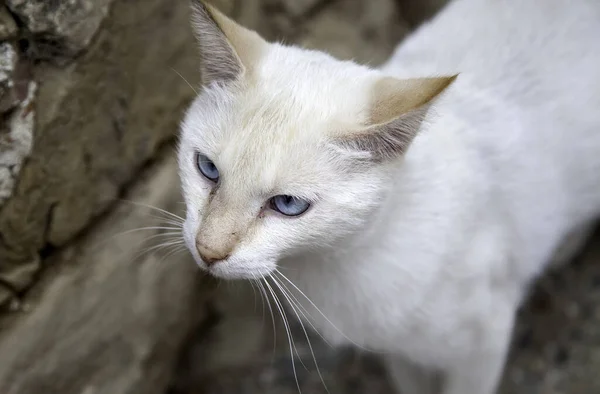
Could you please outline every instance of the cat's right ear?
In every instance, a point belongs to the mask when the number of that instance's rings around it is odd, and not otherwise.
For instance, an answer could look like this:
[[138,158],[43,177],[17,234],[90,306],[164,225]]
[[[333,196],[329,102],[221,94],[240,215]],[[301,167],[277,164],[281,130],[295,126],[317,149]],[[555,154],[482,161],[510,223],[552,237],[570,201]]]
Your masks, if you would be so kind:
[[380,80],[374,86],[371,106],[368,112],[368,118],[364,128],[353,132],[347,132],[335,140],[350,149],[370,154],[371,159],[377,162],[395,159],[403,155],[419,131],[426,114],[434,100],[452,84],[458,75],[453,76],[425,78],[401,79],[386,77]]
[[268,45],[257,33],[241,26],[226,16],[214,7],[201,0],[192,0],[192,26],[200,48],[201,58],[201,75],[203,86],[216,82],[226,83],[235,80],[252,71],[259,61],[262,53]]

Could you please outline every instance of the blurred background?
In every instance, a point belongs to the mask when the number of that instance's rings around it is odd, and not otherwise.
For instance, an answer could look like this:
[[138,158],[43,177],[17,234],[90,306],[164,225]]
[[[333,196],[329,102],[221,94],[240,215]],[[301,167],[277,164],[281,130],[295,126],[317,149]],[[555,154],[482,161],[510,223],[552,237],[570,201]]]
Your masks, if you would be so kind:
[[[177,218],[166,212],[183,215],[173,150],[179,121],[199,82],[198,57],[188,21],[188,0],[4,0],[0,12],[0,394],[298,394],[294,365],[301,393],[328,393],[369,394],[393,393],[377,357],[350,349],[333,349],[297,324],[293,315],[287,316],[296,347],[292,359],[283,322],[276,310],[274,320],[260,295],[246,283],[218,283],[203,276],[177,240]],[[600,394],[600,236],[596,237],[569,268],[544,277],[522,312],[501,394]],[[327,50],[337,57],[376,65],[383,62],[400,40],[444,5],[445,0],[214,0],[215,6],[267,38]],[[316,371],[311,345],[321,372]]]

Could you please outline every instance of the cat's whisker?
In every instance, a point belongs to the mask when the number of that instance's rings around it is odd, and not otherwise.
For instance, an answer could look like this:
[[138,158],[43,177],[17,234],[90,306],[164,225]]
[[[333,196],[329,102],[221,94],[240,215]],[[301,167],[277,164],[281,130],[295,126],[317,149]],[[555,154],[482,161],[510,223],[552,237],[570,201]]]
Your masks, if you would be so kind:
[[[291,337],[292,341],[292,345],[295,353],[304,369],[308,371],[308,369],[305,364],[301,356],[295,343],[291,324],[286,311],[285,307],[283,303],[277,295],[276,296],[277,292],[275,291],[276,298],[275,299],[276,304],[280,312],[283,319],[284,324]],[[270,277],[272,280],[272,275],[266,278],[267,281]],[[290,355],[294,358],[293,354]]]
[[174,68],[170,68],[189,86],[196,95],[198,95],[198,92],[189,82],[182,74],[175,69]]
[[168,246],[164,249],[170,250],[159,260],[159,265],[166,261],[170,258],[180,253],[181,253],[185,252],[187,248],[185,246],[179,245],[171,245],[173,246]]
[[150,252],[160,250],[160,249],[175,245],[184,245],[184,243],[183,239],[179,240],[174,240],[168,241],[155,245],[152,246],[143,250],[134,256],[133,260],[137,260],[141,256],[149,254]]
[[[98,242],[95,246],[98,247],[103,245],[118,237],[142,231],[163,230],[168,230],[168,232],[176,231],[181,235],[181,228],[164,226],[147,226],[149,227],[144,227],[127,230],[110,236],[103,240]],[[160,233],[163,234],[165,233]]]
[[150,236],[144,239],[142,242],[147,242],[150,240],[157,238],[164,237],[167,239],[174,239],[172,240],[178,239],[182,239],[182,237],[181,232],[177,232],[173,231],[174,232],[168,232],[156,234]]
[[294,304],[297,309],[302,315],[313,330],[328,346],[333,347],[330,343],[320,332],[314,325],[311,320],[314,320],[314,318],[306,308],[302,304],[289,288],[280,280],[277,282],[286,290],[289,297],[291,297],[290,302]]
[[122,202],[131,203],[129,204],[135,205],[146,208],[151,209],[155,211],[163,214],[176,220],[183,222],[185,221],[185,219],[175,214],[164,209],[160,208],[147,204],[134,201],[121,199]]
[[168,214],[161,211],[153,210],[151,210],[151,211],[147,213],[150,217],[153,217],[162,220],[168,220],[181,225],[185,222],[185,219],[180,217],[177,215],[173,216]]
[[283,266],[279,266],[278,269],[282,269],[292,271],[297,271],[297,269],[293,267]]
[[273,289],[265,278],[264,282],[272,296],[276,306],[280,313],[282,317],[288,339],[290,354],[291,362],[296,384],[299,392],[301,394],[301,390],[296,368],[294,357],[294,351],[293,340],[290,329],[287,324],[287,320],[285,319],[284,314],[280,305],[279,306],[279,301]]
[[[261,301],[262,313],[261,330],[259,331],[263,332],[264,328],[265,313],[264,300],[262,293],[259,290],[258,294],[260,295]],[[253,277],[250,281],[252,286],[254,290],[259,288],[259,282],[258,278],[254,275],[252,275]],[[255,303],[256,305],[256,291],[254,291]]]
[[[265,320],[265,300],[262,292],[259,291],[259,293],[261,300],[262,315],[261,326],[261,332],[265,331],[264,330]],[[256,279],[254,280],[258,288],[259,288],[260,284],[259,280]]]
[[261,280],[259,280],[258,282],[261,291],[264,296],[268,308],[271,316],[273,332],[273,345],[272,362],[274,358],[276,351],[276,345],[277,333],[274,315],[270,300],[267,293],[265,288]]
[[167,245],[162,248],[161,248],[158,262],[159,266],[166,258],[170,257],[170,256],[173,251],[173,250],[177,250],[180,245]]
[[359,344],[358,344],[348,337],[321,311],[308,296],[283,274],[279,270],[275,270],[275,273],[278,274],[286,281],[315,308],[315,309],[334,329],[347,340],[354,345],[360,349],[366,351],[373,352],[365,348]]
[[249,280],[248,283],[249,283],[251,287],[253,292],[254,306],[254,311],[256,312],[257,303],[256,290],[253,280]]
[[136,232],[142,231],[159,230],[180,231],[181,229],[177,227],[165,226],[146,226],[148,227],[144,227],[127,230],[126,231],[115,234],[114,236],[120,236],[125,235]]
[[326,392],[329,393],[329,390],[322,375],[320,368],[319,368],[316,356],[314,352],[310,338],[301,318],[295,308],[294,303],[288,295],[288,292],[277,279],[275,276],[270,276],[274,283],[279,289],[290,305],[292,310],[296,316],[300,324],[306,338],[313,360],[316,370]]
[[150,252],[157,251],[161,249],[164,249],[171,246],[179,245],[183,245],[183,241],[174,240],[171,240],[151,246],[141,251],[141,255],[149,254]]
[[163,217],[156,215],[149,214],[150,217],[160,220],[163,223],[178,227],[178,228],[182,228],[184,223],[183,221],[177,221],[168,217]]
[[177,243],[179,243],[183,244],[184,242],[183,238],[180,232],[170,232],[168,233],[161,233],[152,235],[145,238],[137,243],[137,245],[144,243],[149,243],[150,240],[158,239],[163,242],[170,241],[177,241]]

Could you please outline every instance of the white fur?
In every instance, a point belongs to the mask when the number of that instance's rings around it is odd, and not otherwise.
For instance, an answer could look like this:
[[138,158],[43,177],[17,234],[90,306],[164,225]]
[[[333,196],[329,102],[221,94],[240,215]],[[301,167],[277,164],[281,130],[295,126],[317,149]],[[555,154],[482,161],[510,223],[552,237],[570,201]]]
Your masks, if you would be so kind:
[[[259,83],[241,83],[227,87],[209,86],[190,108],[182,127],[180,166],[188,212],[184,238],[201,267],[205,268],[193,245],[212,185],[200,176],[194,165],[194,151],[200,151],[213,159],[220,171],[224,202],[232,208],[223,223],[258,215],[269,197],[278,193],[304,197],[314,202],[310,210],[299,218],[288,218],[266,211],[228,259],[210,267],[211,274],[226,278],[269,276],[277,266],[298,288],[281,279],[310,313],[312,323],[330,342],[350,342],[386,354],[403,394],[427,394],[429,390],[420,373],[405,373],[408,360],[419,367],[442,374],[444,394],[494,394],[503,369],[516,311],[533,279],[542,273],[565,238],[600,215],[600,5],[596,0],[456,0],[404,42],[379,71],[340,61],[321,53],[272,44],[257,67]],[[459,77],[433,106],[420,132],[403,159],[367,168],[352,166],[356,154],[330,144],[331,132],[363,124],[369,108],[368,91],[382,74],[405,78],[460,73]],[[297,292],[304,292],[312,303]]]

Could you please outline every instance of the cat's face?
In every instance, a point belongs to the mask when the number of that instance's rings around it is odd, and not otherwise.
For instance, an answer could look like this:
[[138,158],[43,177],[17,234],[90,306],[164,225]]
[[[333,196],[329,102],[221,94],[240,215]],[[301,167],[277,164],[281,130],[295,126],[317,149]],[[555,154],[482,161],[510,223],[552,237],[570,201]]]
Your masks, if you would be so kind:
[[[326,86],[306,74],[304,81],[318,89],[302,92],[284,81],[265,81],[252,85],[205,90],[191,107],[183,124],[179,154],[180,169],[187,208],[185,235],[187,244],[201,266],[213,259],[222,260],[209,267],[212,273],[223,277],[262,275],[273,269],[281,257],[304,249],[328,245],[360,225],[364,217],[376,203],[382,180],[375,168],[359,164],[354,157],[330,141],[327,136],[339,127],[350,127],[341,124],[348,107],[354,109],[353,98],[344,98],[345,86]],[[357,89],[352,96],[361,98],[365,93]],[[330,99],[318,96],[318,92],[326,92]],[[330,79],[326,84],[334,85]]]
[[[322,53],[268,44],[255,34],[237,25],[210,7],[195,1],[195,23],[203,56],[202,69],[205,88],[191,106],[182,125],[179,155],[180,173],[187,210],[184,232],[186,244],[200,266],[216,276],[227,278],[259,278],[272,272],[282,257],[333,245],[340,239],[358,230],[377,205],[386,183],[386,169],[390,160],[404,152],[412,138],[411,133],[421,116],[413,108],[420,107],[449,84],[441,78],[404,82],[383,77],[377,72],[352,63],[340,62]],[[416,87],[420,96],[400,103],[394,89],[405,93]]]

